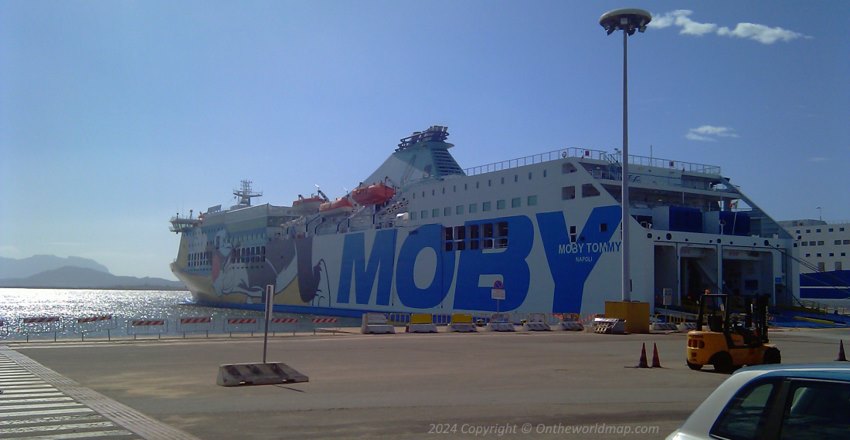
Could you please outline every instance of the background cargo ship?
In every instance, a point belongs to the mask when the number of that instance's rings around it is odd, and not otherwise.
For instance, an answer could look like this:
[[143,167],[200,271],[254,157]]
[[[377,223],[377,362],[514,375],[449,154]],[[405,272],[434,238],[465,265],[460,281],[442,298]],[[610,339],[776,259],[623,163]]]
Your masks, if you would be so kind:
[[[322,193],[298,198],[291,206],[251,205],[252,199],[262,194],[253,192],[249,180],[233,193],[240,202],[224,211],[219,204],[196,217],[173,217],[171,230],[181,235],[178,257],[170,267],[199,303],[232,307],[261,308],[264,286],[274,284],[276,310],[357,317],[365,311],[442,313],[511,311],[585,314],[603,312],[605,301],[620,299],[621,155],[592,149],[568,148],[463,170],[451,155],[447,127],[434,126],[402,139],[390,157],[351,192],[331,201]],[[723,176],[717,166],[630,155],[631,240],[632,299],[655,306],[687,304],[706,288],[741,296],[768,295],[774,304],[792,304],[799,291],[792,237]],[[505,288],[503,300],[492,299],[493,285]]]

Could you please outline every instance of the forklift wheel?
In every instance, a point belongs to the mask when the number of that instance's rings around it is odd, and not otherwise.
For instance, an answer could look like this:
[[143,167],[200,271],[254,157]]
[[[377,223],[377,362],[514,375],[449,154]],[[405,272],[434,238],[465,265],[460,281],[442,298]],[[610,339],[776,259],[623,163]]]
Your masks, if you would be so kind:
[[701,369],[702,367],[702,365],[701,364],[697,364],[691,363],[686,361],[687,365],[691,370],[695,370],[696,371]]
[[770,347],[765,350],[763,358],[763,364],[777,364],[781,363],[781,355],[779,350],[774,347]]
[[732,357],[728,352],[722,351],[712,356],[711,363],[713,364],[715,371],[723,373],[731,373],[734,369],[732,362]]

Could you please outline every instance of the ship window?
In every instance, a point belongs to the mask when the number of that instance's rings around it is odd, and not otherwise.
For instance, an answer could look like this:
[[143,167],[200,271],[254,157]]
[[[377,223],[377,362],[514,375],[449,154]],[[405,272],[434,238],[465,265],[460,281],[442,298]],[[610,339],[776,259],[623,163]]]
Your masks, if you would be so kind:
[[426,219],[428,218],[428,214],[427,210],[421,210],[420,215],[421,219]]
[[476,188],[477,190],[480,186],[480,182],[476,182]]
[[458,215],[463,215],[464,213],[464,205],[457,205],[455,208],[455,214]]
[[483,237],[486,238],[492,238],[493,236],[493,225],[488,223],[487,223],[483,225]]
[[443,214],[445,216],[451,216],[452,214],[452,208],[450,207],[444,207]]
[[801,246],[808,246],[807,241],[806,243],[805,241],[801,243]]
[[466,182],[464,185],[464,190],[468,190],[468,185]]
[[491,202],[489,201],[482,203],[482,211],[484,211],[486,212],[491,210]]
[[563,163],[562,166],[562,174],[566,174],[573,173],[577,171],[575,167],[572,163]]
[[547,171],[545,168],[543,171],[543,176],[544,178],[547,177]]
[[452,251],[453,249],[453,242],[451,241],[446,241],[445,244],[445,251]]
[[532,172],[528,172],[528,180],[532,180]]
[[840,257],[845,257],[846,255],[845,251],[844,253],[843,251],[840,255],[842,256]]
[[822,254],[821,253],[817,253],[816,256],[818,257],[822,257]]
[[834,232],[834,229],[833,228],[829,228],[828,231],[829,232]]
[[435,194],[435,189],[432,189],[432,196],[436,195]]
[[830,258],[831,257],[834,257],[834,253],[829,253]]
[[527,205],[530,206],[536,206],[537,204],[537,195],[532,195],[527,197]]
[[439,217],[440,213],[440,212],[439,208],[433,208],[431,214],[432,218],[435,218]]
[[840,227],[839,230],[839,232],[844,232],[845,230],[845,228],[844,227]]
[[457,241],[455,244],[456,248],[458,251],[462,251],[465,250],[465,242],[461,240],[462,241]]
[[470,234],[469,234],[471,239],[476,240],[479,238],[479,225],[470,225],[470,231],[469,229]]
[[500,210],[505,209],[506,205],[506,204],[505,200],[501,199],[503,200],[497,200],[497,210]]
[[824,241],[818,241],[818,245],[820,246],[824,245]]
[[425,191],[422,191],[421,195],[424,199],[425,195]]
[[514,178],[514,182],[518,182],[518,175],[515,175]]
[[843,244],[846,245],[850,245],[850,239],[846,239],[848,240],[843,240]]
[[817,228],[819,229],[816,229],[816,232],[819,233],[821,232],[821,229]]
[[456,226],[454,229],[455,232],[454,235],[457,240],[461,240],[461,241],[465,239],[465,235],[466,229],[464,226]]
[[447,228],[444,228],[444,240],[450,241],[453,240],[453,228],[449,227],[445,227]]
[[599,228],[600,232],[606,232],[608,228],[608,227],[607,223],[600,223]]
[[412,220],[416,220],[417,216],[417,213],[415,211],[411,211],[410,214],[410,219]]
[[477,205],[476,203],[472,203],[468,205],[468,211],[471,215],[472,214],[477,212]]
[[592,184],[583,184],[582,187],[582,197],[592,197],[599,196],[600,194],[599,190]]
[[809,245],[811,246],[815,246],[816,244],[816,242],[814,241],[809,241]]
[[570,200],[575,199],[575,187],[573,186],[564,186],[566,187],[562,187],[562,199],[565,200]]
[[834,243],[835,245],[839,245],[841,244],[841,240],[835,240]]
[[503,237],[507,237],[508,233],[508,223],[506,222],[499,222],[497,225],[498,230],[497,231],[499,236]]
[[517,208],[521,206],[521,198],[519,197],[515,197],[517,198],[512,198],[511,203],[511,207],[513,208]]
[[834,270],[838,271],[843,270],[842,262],[840,261],[838,261],[834,263]]
[[825,263],[823,262],[818,262],[818,271],[820,272],[824,272],[825,270]]
[[810,253],[806,253],[806,256],[807,258],[812,256],[811,255]]
[[505,183],[505,178],[503,177],[500,178],[500,183],[503,184]]
[[488,187],[492,186],[492,180],[490,179],[488,179]]
[[810,229],[806,229],[806,233],[811,233],[811,230]]

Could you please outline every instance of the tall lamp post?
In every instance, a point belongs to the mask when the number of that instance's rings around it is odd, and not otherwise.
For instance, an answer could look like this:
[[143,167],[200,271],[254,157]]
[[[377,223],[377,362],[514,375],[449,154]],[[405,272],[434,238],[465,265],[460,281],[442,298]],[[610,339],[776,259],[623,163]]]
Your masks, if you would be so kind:
[[601,16],[599,22],[609,35],[618,30],[623,30],[623,136],[622,159],[622,190],[621,194],[622,216],[621,222],[622,238],[621,252],[622,258],[622,301],[627,302],[631,300],[631,284],[629,258],[629,209],[628,174],[629,155],[628,148],[628,102],[627,61],[628,57],[627,46],[628,36],[634,35],[635,31],[644,32],[647,24],[652,20],[649,12],[639,9],[618,9],[607,12]]

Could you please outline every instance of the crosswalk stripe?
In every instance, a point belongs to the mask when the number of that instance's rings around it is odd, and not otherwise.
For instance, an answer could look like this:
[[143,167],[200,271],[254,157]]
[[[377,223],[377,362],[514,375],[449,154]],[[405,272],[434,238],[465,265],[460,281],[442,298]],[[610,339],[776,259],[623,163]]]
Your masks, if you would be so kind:
[[0,345],[0,401],[0,438],[6,439],[13,435],[18,438],[59,440],[84,438],[140,436],[145,439],[199,440],[193,436],[161,423],[103,395],[85,387],[17,352]]

